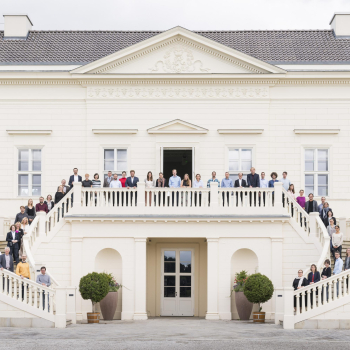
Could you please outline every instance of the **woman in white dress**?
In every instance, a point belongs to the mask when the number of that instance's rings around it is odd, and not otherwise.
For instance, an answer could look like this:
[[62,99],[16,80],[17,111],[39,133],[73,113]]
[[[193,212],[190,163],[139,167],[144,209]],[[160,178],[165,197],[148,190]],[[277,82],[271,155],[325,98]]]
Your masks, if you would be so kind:
[[[145,180],[145,190],[146,188],[145,197],[145,205],[147,206],[151,206],[152,198],[152,191],[151,193],[150,189],[154,188],[154,184],[152,172],[150,171],[149,171]],[[149,198],[147,202],[147,197]]]
[[[30,226],[28,220],[27,216],[26,218],[25,216],[22,220],[21,224],[21,228],[23,231],[23,235],[26,235],[28,233]],[[21,246],[19,256],[20,254],[20,258],[22,256],[23,252],[23,238],[21,241]]]

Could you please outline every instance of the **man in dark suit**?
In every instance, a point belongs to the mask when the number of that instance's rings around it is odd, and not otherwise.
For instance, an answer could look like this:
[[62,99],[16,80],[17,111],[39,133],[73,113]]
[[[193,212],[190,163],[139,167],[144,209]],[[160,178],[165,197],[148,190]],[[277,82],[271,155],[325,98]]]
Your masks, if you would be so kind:
[[[259,175],[255,173],[255,168],[253,167],[250,169],[251,173],[247,175],[247,183],[249,188],[259,188],[260,186],[260,179]],[[256,199],[257,193],[255,193],[253,194],[254,198],[254,206],[256,206]],[[250,193],[250,206],[252,206],[252,193]]]
[[[82,182],[82,178],[79,174],[78,176],[78,168],[74,168],[73,171],[74,174],[70,176],[69,181],[69,183],[70,191],[73,187],[75,182]],[[73,194],[72,192],[71,199],[71,204],[73,207]]]
[[10,249],[10,255],[13,256],[17,264],[19,263],[19,249],[20,233],[18,232],[16,232],[16,228],[15,225],[11,225],[10,229],[11,231],[7,233],[6,241],[8,242],[8,246]]
[[[137,183],[139,182],[139,178],[137,177],[135,177],[135,172],[136,171],[132,170],[130,172],[130,177],[127,177],[125,184],[125,185],[128,189],[131,188],[137,188]],[[135,202],[134,204],[136,207],[137,203],[137,191],[135,194]],[[130,193],[130,197],[131,199],[130,206],[132,203],[133,197],[133,193]],[[127,205],[128,205],[128,200],[126,201]]]
[[305,210],[308,214],[312,212],[319,212],[318,209],[317,201],[316,201],[312,198],[314,197],[312,192],[311,194],[310,192],[309,197],[309,202],[308,200],[305,204]]
[[[242,177],[243,177],[243,173],[239,173],[238,175],[238,179],[236,181],[235,179],[234,187],[236,188],[240,188],[247,187],[247,183],[246,182]],[[243,202],[243,191],[240,192],[241,202]],[[238,207],[238,197],[236,197],[236,204]]]
[[[10,253],[10,249],[11,248],[7,247],[5,249],[5,254],[0,255],[0,269],[1,271],[5,269],[11,272],[14,272],[14,267],[12,255]],[[3,291],[5,288],[5,283],[6,281],[4,276],[2,281],[3,287]],[[7,292],[9,292],[9,284],[10,280],[7,280]]]
[[[67,180],[63,179],[62,178],[61,185],[63,189],[63,191],[66,195],[70,190],[70,186],[68,186],[66,185],[66,181]],[[57,188],[57,191],[59,191],[59,185]]]

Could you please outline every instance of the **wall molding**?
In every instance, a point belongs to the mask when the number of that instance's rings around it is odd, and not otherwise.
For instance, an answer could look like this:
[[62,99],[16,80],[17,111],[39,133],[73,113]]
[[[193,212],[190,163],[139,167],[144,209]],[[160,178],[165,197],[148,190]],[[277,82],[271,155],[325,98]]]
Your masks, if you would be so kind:
[[92,129],[93,134],[136,134],[138,133],[138,129]]
[[10,135],[50,135],[52,132],[52,130],[6,130],[6,132]]
[[219,129],[217,130],[219,134],[262,134],[264,130],[265,129]]
[[323,129],[306,128],[302,129],[294,129],[294,133],[297,134],[339,134],[340,130],[341,129]]

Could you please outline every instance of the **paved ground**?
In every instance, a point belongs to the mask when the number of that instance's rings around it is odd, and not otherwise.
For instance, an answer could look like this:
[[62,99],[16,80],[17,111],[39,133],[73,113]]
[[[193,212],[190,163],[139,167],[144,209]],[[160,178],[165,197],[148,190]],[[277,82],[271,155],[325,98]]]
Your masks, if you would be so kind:
[[208,349],[212,350],[241,349],[268,350],[281,349],[316,350],[350,349],[350,330],[293,330],[285,331],[279,326],[272,324],[256,325],[251,323],[236,321],[207,321],[203,319],[183,318],[156,318],[145,321],[131,322],[121,321],[115,321],[111,323],[95,325],[81,324],[71,325],[65,329],[34,329],[0,328],[0,349],[33,349],[37,350],[46,349],[54,350],[107,349],[119,350],[130,349],[150,349],[154,350],[163,349],[169,350],[176,349]]

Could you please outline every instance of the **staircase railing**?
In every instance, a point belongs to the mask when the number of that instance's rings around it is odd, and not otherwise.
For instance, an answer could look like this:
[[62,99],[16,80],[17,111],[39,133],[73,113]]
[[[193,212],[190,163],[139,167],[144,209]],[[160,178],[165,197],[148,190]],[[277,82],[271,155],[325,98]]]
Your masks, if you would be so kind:
[[285,195],[282,197],[284,209],[285,208],[286,208],[288,213],[290,214],[292,219],[296,222],[307,235],[309,235],[310,230],[309,229],[309,216],[306,212],[289,193],[283,188],[282,189],[282,193]]
[[56,295],[56,291],[53,289],[39,284],[29,279],[23,279],[19,276],[5,269],[0,272],[0,294],[29,307],[34,309],[32,311],[36,315],[40,314],[41,317],[54,322],[54,306]]
[[317,265],[317,269],[320,271],[322,268],[326,259],[330,257],[330,238],[329,236],[326,228],[320,217],[316,217],[316,235],[322,247],[322,251],[319,259],[316,265]]
[[46,216],[46,226],[45,231],[47,236],[60,222],[64,222],[63,217],[64,219],[64,215],[70,211],[72,206],[71,205],[71,195],[72,194],[68,193],[58,202]]

